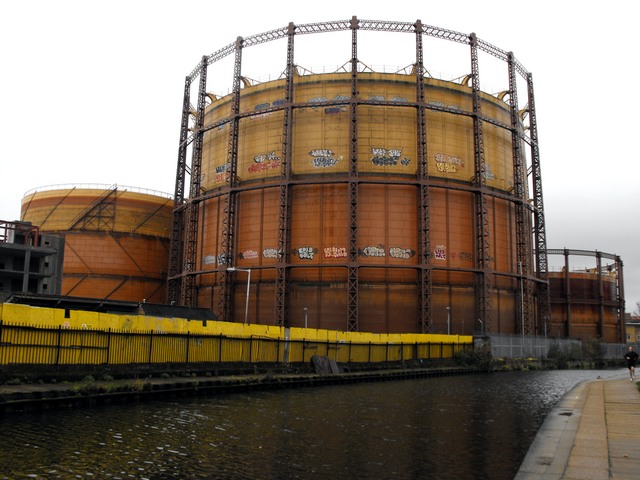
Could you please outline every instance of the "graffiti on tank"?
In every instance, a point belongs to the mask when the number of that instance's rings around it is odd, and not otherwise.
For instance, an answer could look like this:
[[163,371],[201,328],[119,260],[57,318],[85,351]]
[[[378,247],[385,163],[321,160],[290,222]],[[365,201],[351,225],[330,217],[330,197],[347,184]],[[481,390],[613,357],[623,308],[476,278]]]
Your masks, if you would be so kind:
[[229,173],[231,166],[230,162],[225,164],[221,165],[215,167],[215,171],[214,180],[217,183],[225,182],[229,180]]
[[338,114],[346,111],[346,107],[342,106],[334,106],[336,107],[331,107],[325,108],[325,114],[331,115],[336,114]]
[[368,100],[373,101],[383,101],[385,100],[384,96],[378,95],[373,95],[369,97]]
[[432,106],[439,107],[443,107],[445,106],[444,103],[436,101],[430,101],[426,103]]
[[216,256],[212,255],[206,255],[203,260],[205,265],[214,265],[216,262]]
[[313,247],[308,246],[306,247],[300,247],[296,249],[292,250],[292,254],[297,255],[300,259],[309,260],[313,260],[316,253],[317,255],[318,251],[318,250]]
[[436,163],[436,168],[438,172],[447,173],[456,173],[459,167],[464,168],[464,161],[458,157],[452,155],[448,155],[443,153],[436,153],[434,156]]
[[334,152],[329,149],[314,149],[309,152],[309,155],[313,157],[312,161],[312,165],[317,168],[324,168],[331,167],[337,164],[341,159],[334,157]]
[[372,147],[371,150],[372,155],[371,162],[377,166],[396,166],[399,161],[401,165],[408,166],[411,160],[406,157],[401,158],[402,154],[402,150],[398,148],[393,148],[389,149],[378,147]]
[[460,252],[459,255],[460,260],[463,261],[472,262],[473,260],[473,255],[469,252]]
[[[328,99],[324,97],[315,97],[308,100],[308,103],[323,103],[328,101]],[[317,106],[313,106],[312,109],[316,109],[320,107]]]
[[266,248],[268,249],[264,249],[262,253],[264,258],[267,258],[276,259],[279,257],[278,252],[278,250],[274,248]]
[[336,95],[333,99],[333,101],[337,101],[338,102],[342,101],[346,101],[350,100],[350,96],[340,95]]
[[347,249],[344,247],[326,247],[323,249],[324,253],[324,257],[327,258],[346,258],[347,256]]
[[485,163],[484,178],[486,180],[493,180],[496,178],[495,175],[491,172],[490,167],[488,163]]
[[270,105],[267,101],[266,103],[263,103],[255,105],[255,110],[262,110],[270,107]]
[[281,162],[281,158],[273,151],[268,153],[256,155],[253,159],[254,163],[250,164],[248,168],[249,173],[258,173],[280,168]]
[[446,250],[446,246],[442,245],[438,245],[437,247],[436,245],[434,252],[434,256],[436,260],[445,260],[447,259]]
[[240,253],[239,256],[240,259],[257,259],[258,257],[258,252],[254,250],[247,250],[245,251]]
[[407,103],[407,99],[405,97],[395,96],[390,99],[390,101],[394,102],[403,103]]
[[217,260],[217,264],[220,265],[227,265],[231,263],[229,258],[228,260],[227,257],[225,253],[221,253],[223,254],[218,255]]
[[277,99],[279,100],[275,100],[272,104],[273,107],[278,107],[286,104],[286,100],[284,99]]
[[408,259],[414,256],[416,252],[413,250],[408,248],[394,247],[389,247],[389,256],[393,258],[402,259]]
[[371,257],[386,257],[385,247],[381,244],[377,246],[367,246],[361,249],[359,249],[358,253],[360,256]]

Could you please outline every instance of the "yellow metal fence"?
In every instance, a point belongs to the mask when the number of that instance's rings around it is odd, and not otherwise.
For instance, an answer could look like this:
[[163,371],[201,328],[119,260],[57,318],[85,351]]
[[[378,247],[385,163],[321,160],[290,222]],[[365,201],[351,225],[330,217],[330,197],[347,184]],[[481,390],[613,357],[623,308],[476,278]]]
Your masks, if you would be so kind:
[[363,342],[275,338],[254,336],[234,337],[221,334],[167,333],[110,329],[102,330],[81,328],[49,327],[13,324],[0,321],[0,365],[19,364],[58,365],[102,365],[184,363],[305,363],[310,361],[313,355],[323,356],[341,363],[369,363],[394,362],[449,358],[461,350],[473,348],[472,343],[456,341],[450,342],[381,343]]

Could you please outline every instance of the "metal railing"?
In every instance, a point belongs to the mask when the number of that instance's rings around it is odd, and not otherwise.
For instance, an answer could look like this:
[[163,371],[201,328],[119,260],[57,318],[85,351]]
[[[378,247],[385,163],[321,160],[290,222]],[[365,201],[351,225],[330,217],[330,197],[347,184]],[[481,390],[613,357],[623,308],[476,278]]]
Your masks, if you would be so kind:
[[19,364],[59,366],[57,365],[100,365],[189,363],[285,363],[310,362],[313,355],[324,356],[341,363],[369,363],[398,362],[450,358],[461,350],[474,348],[472,344],[439,342],[419,343],[362,343],[341,341],[317,341],[263,337],[236,337],[187,333],[160,333],[153,331],[123,331],[111,329],[104,330],[55,327],[41,327],[12,324],[0,321],[0,365]]

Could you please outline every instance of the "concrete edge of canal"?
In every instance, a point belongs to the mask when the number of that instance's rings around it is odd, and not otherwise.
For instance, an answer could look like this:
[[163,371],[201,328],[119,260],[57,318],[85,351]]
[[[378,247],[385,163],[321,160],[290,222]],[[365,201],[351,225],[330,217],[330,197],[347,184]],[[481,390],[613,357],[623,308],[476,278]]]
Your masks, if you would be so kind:
[[485,370],[465,367],[443,367],[439,368],[418,368],[377,370],[326,374],[304,373],[277,373],[234,375],[131,379],[107,381],[80,381],[55,384],[36,384],[4,385],[0,386],[0,414],[19,411],[28,411],[53,408],[76,407],[114,403],[133,402],[157,398],[165,398],[248,391],[330,385],[364,382],[399,380],[413,378],[433,377],[489,373]]

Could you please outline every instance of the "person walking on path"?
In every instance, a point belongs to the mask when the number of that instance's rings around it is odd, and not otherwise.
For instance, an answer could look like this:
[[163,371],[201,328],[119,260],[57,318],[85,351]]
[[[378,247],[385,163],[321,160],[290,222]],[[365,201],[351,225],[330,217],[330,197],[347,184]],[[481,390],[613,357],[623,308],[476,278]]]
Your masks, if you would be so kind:
[[623,356],[627,360],[627,364],[629,371],[630,382],[634,380],[635,374],[635,368],[639,355],[633,350],[633,346],[629,346],[629,351]]

